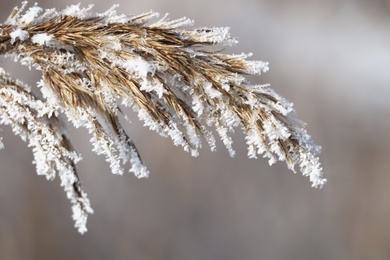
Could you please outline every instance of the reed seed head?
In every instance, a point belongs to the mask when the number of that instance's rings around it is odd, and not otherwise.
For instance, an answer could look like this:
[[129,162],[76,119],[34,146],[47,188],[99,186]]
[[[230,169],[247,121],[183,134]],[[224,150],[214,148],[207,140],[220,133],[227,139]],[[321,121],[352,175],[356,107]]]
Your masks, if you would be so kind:
[[320,150],[312,141],[301,122],[293,117],[293,105],[274,92],[269,86],[250,84],[245,75],[259,75],[268,70],[268,62],[248,60],[250,54],[233,55],[211,50],[212,45],[227,46],[237,43],[235,39],[230,37],[229,28],[192,28],[193,21],[185,18],[170,21],[166,15],[158,21],[158,13],[150,12],[134,16],[118,15],[114,7],[103,13],[92,13],[92,5],[82,9],[79,5],[72,5],[61,11],[53,9],[44,10],[35,4],[26,11],[27,2],[23,2],[21,8],[15,8],[5,22],[0,25],[0,55],[12,57],[27,66],[35,68],[42,72],[42,80],[37,84],[44,96],[40,99],[34,96],[26,85],[12,78],[2,70],[0,74],[0,123],[12,125],[13,131],[29,143],[33,150],[38,173],[52,180],[57,172],[73,208],[73,216],[80,233],[86,232],[87,214],[93,212],[78,179],[75,166],[80,157],[74,149],[64,126],[68,120],[76,127],[83,126],[89,130],[94,152],[105,155],[114,174],[123,174],[123,164],[130,163],[130,170],[138,177],[147,177],[149,172],[143,163],[133,142],[123,129],[118,119],[122,106],[132,107],[146,127],[172,139],[173,143],[196,156],[205,141],[214,151],[216,142],[212,132],[214,127],[230,154],[234,156],[231,133],[239,126],[246,136],[249,158],[256,158],[258,154],[268,158],[270,164],[283,160],[292,171],[297,164],[303,175],[309,176],[313,187],[321,187],[326,183],[317,155]]

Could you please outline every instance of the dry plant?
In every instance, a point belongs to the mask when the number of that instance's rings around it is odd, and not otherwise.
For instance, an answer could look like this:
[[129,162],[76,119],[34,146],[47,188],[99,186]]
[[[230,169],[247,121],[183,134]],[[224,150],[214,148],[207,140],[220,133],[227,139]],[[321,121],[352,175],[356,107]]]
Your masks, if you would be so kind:
[[0,74],[0,124],[11,125],[14,132],[32,147],[37,173],[52,180],[57,173],[71,203],[76,227],[83,234],[86,230],[87,215],[93,211],[80,183],[75,166],[80,157],[74,148],[65,127],[68,120],[76,127],[85,126],[92,136],[93,151],[105,155],[114,174],[122,174],[125,163],[130,163],[130,171],[140,178],[148,176],[148,171],[141,159],[133,142],[125,132],[119,122],[120,106],[132,107],[144,125],[164,136],[172,138],[173,142],[196,156],[204,141],[215,151],[215,141],[212,130],[216,130],[232,157],[234,153],[230,134],[240,126],[245,134],[250,159],[262,154],[272,164],[278,160],[285,161],[292,171],[297,164],[303,175],[309,176],[313,187],[322,187],[325,183],[317,155],[321,149],[313,144],[301,121],[294,118],[292,104],[278,95],[267,85],[252,85],[244,76],[268,71],[268,63],[260,61],[250,61],[247,54],[231,55],[206,48],[212,45],[230,45],[236,43],[236,39],[230,37],[228,28],[208,28],[188,29],[194,22],[186,18],[170,20],[165,16],[160,20],[150,21],[159,14],[150,12],[135,16],[117,15],[114,7],[103,13],[91,13],[92,5],[82,9],[79,5],[72,5],[61,11],[50,9],[44,10],[36,5],[25,11],[28,2],[23,2],[21,8],[14,8],[8,19],[0,27],[0,56],[11,57],[22,64],[42,71],[42,78],[38,85],[44,97],[34,96],[27,85],[12,78],[1,69]]

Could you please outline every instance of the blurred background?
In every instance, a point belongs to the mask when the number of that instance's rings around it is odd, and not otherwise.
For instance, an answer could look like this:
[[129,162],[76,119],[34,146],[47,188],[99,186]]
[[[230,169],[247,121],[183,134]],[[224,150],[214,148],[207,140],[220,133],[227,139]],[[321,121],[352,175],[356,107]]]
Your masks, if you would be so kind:
[[[225,51],[229,53],[253,52],[253,59],[270,62],[270,72],[250,79],[254,83],[271,83],[274,90],[294,103],[299,118],[308,123],[307,130],[323,150],[320,157],[328,183],[320,190],[311,188],[308,178],[293,174],[282,162],[270,167],[265,159],[251,160],[247,158],[245,140],[239,132],[234,137],[237,156],[231,159],[220,142],[215,153],[205,147],[198,158],[194,158],[154,132],[146,131],[134,116],[133,124],[127,124],[126,129],[137,145],[152,175],[147,179],[139,180],[130,174],[114,177],[104,159],[92,153],[88,134],[83,128],[73,132],[73,138],[84,158],[78,165],[80,175],[95,212],[88,220],[88,232],[81,236],[73,226],[70,206],[58,180],[50,182],[35,173],[31,150],[5,126],[0,133],[6,148],[0,151],[0,259],[167,259],[171,260],[214,259],[318,259],[390,259],[390,102],[390,1],[384,0],[302,0],[298,1],[274,0],[205,0],[189,1],[169,0],[131,1],[123,0],[107,1],[94,0],[83,4],[95,3],[96,12],[102,12],[116,3],[120,4],[119,13],[137,14],[151,10],[170,14],[171,18],[188,17],[196,21],[195,27],[230,26],[232,36],[237,37],[239,44]],[[12,63],[2,64],[11,74],[33,85],[41,78],[38,72],[29,70]],[[40,0],[39,7],[61,9],[76,3],[80,0]],[[20,1],[3,0],[0,12],[3,21]]]

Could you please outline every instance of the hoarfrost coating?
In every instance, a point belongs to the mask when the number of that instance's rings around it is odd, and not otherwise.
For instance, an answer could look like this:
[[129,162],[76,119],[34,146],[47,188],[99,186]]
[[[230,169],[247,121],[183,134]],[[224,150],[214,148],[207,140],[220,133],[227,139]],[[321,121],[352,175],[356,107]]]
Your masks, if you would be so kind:
[[123,129],[118,118],[122,106],[132,107],[145,126],[165,137],[170,137],[175,145],[181,146],[195,157],[205,141],[213,151],[216,145],[213,127],[231,156],[235,155],[231,133],[240,126],[246,136],[249,158],[256,158],[258,154],[268,158],[270,164],[283,160],[292,171],[297,164],[304,177],[308,175],[313,187],[321,187],[326,183],[317,155],[320,150],[312,141],[304,128],[304,124],[292,116],[294,112],[292,104],[272,90],[268,84],[252,85],[244,75],[260,75],[268,70],[268,62],[247,60],[252,54],[225,54],[221,52],[207,50],[210,45],[231,45],[237,42],[229,33],[229,27],[220,27],[190,29],[194,22],[186,17],[169,21],[167,14],[155,22],[151,22],[159,13],[149,12],[134,16],[117,15],[115,6],[103,13],[92,13],[93,4],[84,8],[79,5],[72,5],[61,11],[50,9],[44,10],[36,4],[25,11],[28,2],[23,2],[21,7],[13,10],[9,17],[0,27],[0,55],[12,57],[27,66],[35,68],[42,72],[42,78],[38,83],[43,99],[33,95],[27,85],[13,78],[0,69],[0,123],[11,126],[14,132],[32,147],[37,173],[51,180],[58,174],[63,187],[71,203],[75,225],[81,233],[85,233],[88,214],[93,212],[86,194],[81,185],[77,174],[76,165],[81,158],[74,148],[65,126],[69,121],[76,127],[86,127],[90,133],[94,152],[104,155],[114,174],[123,174],[126,168],[140,178],[149,176],[149,172],[140,157],[134,143]]

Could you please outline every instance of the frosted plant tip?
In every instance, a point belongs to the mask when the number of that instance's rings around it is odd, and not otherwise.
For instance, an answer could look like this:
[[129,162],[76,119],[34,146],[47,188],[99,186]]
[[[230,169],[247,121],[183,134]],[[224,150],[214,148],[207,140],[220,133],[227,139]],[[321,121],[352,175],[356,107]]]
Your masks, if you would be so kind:
[[28,85],[14,79],[0,68],[0,124],[11,126],[15,134],[25,140],[32,149],[37,172],[50,180],[58,176],[71,204],[76,228],[82,233],[86,231],[87,217],[93,212],[76,170],[76,165],[81,159],[66,129],[66,124],[70,123],[76,127],[84,127],[89,131],[94,152],[104,156],[114,174],[123,174],[126,169],[138,177],[147,177],[149,173],[133,141],[124,130],[118,119],[122,106],[132,107],[145,126],[165,137],[171,138],[173,143],[196,156],[205,142],[214,151],[216,142],[214,132],[218,134],[230,155],[234,156],[232,133],[237,128],[243,129],[250,159],[262,155],[272,163],[284,160],[290,170],[298,166],[301,173],[308,177],[313,187],[321,188],[326,182],[318,158],[319,150],[298,120],[293,117],[294,111],[291,103],[273,91],[268,84],[260,85],[251,84],[246,77],[268,71],[268,62],[248,60],[249,54],[229,54],[211,50],[210,46],[230,45],[237,41],[230,36],[228,27],[192,28],[194,22],[188,18],[170,19],[167,15],[156,21],[157,13],[151,12],[130,16],[117,14],[117,4],[104,13],[93,13],[91,4],[84,8],[80,4],[69,6],[63,10],[50,9],[44,10],[37,5],[27,8],[27,2],[23,2],[21,7],[13,10],[6,21],[0,25],[0,57],[11,57],[25,65],[41,71],[42,77],[37,86],[43,95],[35,96]]

